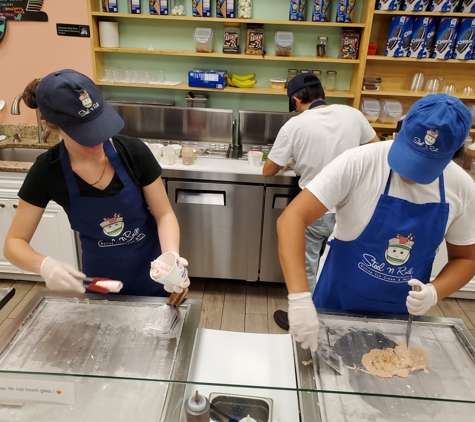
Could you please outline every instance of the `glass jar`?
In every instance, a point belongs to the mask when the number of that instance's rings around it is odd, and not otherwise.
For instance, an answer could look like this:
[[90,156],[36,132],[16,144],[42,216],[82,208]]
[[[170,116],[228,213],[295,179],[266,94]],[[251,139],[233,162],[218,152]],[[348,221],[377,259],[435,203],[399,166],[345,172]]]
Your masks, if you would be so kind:
[[185,0],[170,0],[170,9],[169,14],[175,16],[184,16],[186,15],[185,10]]
[[285,88],[289,87],[288,86],[289,81],[295,76],[298,74],[298,69],[288,69],[288,73],[287,78],[285,85]]
[[252,0],[238,0],[237,2],[237,6],[238,10],[237,15],[238,18],[250,19],[251,18],[252,6]]
[[182,164],[186,165],[190,165],[193,164],[193,148],[189,146],[184,146],[182,149],[181,153],[182,155]]
[[334,90],[336,89],[337,77],[337,72],[335,71],[327,71],[326,74],[325,82],[324,86],[325,90],[329,91]]
[[322,71],[320,70],[312,70],[311,72],[317,77],[321,80],[322,76]]
[[300,69],[300,74],[309,73],[310,73],[310,70],[308,69]]
[[325,57],[326,55],[326,46],[328,39],[329,38],[325,36],[322,36],[318,37],[318,42],[316,48],[316,56],[319,57]]
[[176,156],[174,148],[172,146],[168,145],[163,148],[163,163],[169,165],[171,165],[175,163],[175,160]]

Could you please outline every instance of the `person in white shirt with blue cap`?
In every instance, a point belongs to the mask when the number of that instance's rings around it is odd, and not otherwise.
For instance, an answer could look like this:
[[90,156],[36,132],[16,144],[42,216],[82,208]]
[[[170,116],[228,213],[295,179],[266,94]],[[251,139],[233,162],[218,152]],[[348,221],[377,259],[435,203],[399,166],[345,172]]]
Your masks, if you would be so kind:
[[[460,289],[475,276],[475,183],[461,167],[451,161],[454,154],[463,144],[471,128],[471,114],[461,101],[447,94],[433,94],[420,99],[409,109],[401,129],[394,141],[381,142],[344,152],[321,171],[289,205],[278,220],[279,256],[288,290],[290,334],[306,348],[317,350],[319,325],[317,308],[362,312],[378,312],[422,315],[439,301]],[[328,210],[336,207],[336,224],[323,257],[313,298],[308,288],[305,267],[305,228]],[[438,247],[445,238],[449,261],[435,279],[430,280],[432,266]],[[420,291],[413,291],[414,286],[420,287]]]

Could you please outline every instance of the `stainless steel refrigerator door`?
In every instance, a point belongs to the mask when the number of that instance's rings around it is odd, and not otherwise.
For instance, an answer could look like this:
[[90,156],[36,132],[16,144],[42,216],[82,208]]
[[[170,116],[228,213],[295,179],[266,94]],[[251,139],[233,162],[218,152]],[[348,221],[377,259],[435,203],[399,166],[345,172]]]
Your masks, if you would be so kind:
[[262,249],[260,268],[260,281],[277,282],[284,282],[284,278],[281,269],[278,254],[278,243],[276,227],[276,223],[278,218],[286,207],[296,195],[300,194],[300,189],[296,188],[267,187],[265,197]]
[[189,274],[193,277],[205,277],[257,281],[258,274],[263,205],[264,187],[256,185],[204,183],[177,181],[168,180],[167,186],[169,198],[180,225],[181,241],[180,252],[189,262]]

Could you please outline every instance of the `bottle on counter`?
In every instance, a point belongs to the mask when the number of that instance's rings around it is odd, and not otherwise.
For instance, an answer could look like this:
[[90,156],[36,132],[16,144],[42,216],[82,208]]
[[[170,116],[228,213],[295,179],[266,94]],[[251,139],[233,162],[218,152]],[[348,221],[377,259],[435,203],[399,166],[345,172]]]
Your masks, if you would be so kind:
[[198,389],[195,394],[185,401],[184,408],[185,410],[186,422],[210,422],[210,407],[209,400],[204,396],[199,394]]
[[193,148],[188,146],[184,146],[181,151],[182,159],[182,163],[185,165],[189,165],[193,164],[194,159],[193,158]]
[[172,146],[168,145],[163,148],[163,163],[169,165],[171,165],[175,163],[175,160],[176,156],[174,148]]

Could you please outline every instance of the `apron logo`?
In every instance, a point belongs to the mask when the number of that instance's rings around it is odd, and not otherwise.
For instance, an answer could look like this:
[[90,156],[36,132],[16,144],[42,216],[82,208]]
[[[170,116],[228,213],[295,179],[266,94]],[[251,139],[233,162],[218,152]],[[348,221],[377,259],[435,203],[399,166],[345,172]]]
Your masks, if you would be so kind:
[[409,259],[411,250],[414,243],[413,241],[415,236],[411,234],[407,237],[404,237],[398,234],[396,238],[389,239],[389,245],[385,252],[385,258],[388,263],[394,266],[400,266],[406,263]]
[[107,236],[114,237],[120,235],[124,228],[124,224],[123,219],[120,215],[115,213],[113,218],[104,218],[104,221],[100,223],[101,228],[102,226],[103,231]]

